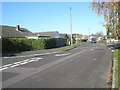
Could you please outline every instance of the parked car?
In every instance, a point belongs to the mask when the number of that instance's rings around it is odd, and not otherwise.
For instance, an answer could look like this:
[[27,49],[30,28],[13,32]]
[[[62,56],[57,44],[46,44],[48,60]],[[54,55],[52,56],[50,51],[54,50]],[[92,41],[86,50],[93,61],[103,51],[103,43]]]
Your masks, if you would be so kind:
[[91,43],[96,43],[96,38],[91,38]]

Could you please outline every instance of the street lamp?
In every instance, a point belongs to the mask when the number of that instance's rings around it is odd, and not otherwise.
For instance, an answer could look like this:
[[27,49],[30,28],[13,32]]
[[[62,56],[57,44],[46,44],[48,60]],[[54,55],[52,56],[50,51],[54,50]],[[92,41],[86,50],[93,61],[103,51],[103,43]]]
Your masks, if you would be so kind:
[[72,32],[72,15],[71,6],[70,8],[70,25],[71,37],[71,47],[73,45]]

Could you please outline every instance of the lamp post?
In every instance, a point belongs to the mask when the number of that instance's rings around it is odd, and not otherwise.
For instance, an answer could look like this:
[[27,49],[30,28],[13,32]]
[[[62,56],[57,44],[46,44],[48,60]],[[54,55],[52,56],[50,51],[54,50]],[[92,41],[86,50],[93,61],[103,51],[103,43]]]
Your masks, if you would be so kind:
[[73,45],[72,34],[72,15],[71,6],[70,8],[70,25],[71,37],[71,47]]

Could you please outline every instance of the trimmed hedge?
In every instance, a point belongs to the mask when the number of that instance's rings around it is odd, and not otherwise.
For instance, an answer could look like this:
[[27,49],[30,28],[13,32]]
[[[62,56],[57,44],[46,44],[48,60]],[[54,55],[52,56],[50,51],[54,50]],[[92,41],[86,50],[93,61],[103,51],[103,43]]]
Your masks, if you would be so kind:
[[81,39],[81,42],[87,42],[88,39]]
[[18,39],[14,38],[2,38],[2,52],[13,52],[26,51],[31,49],[31,43],[28,39],[22,38],[16,38]]
[[[3,53],[10,52],[18,52],[25,51],[36,50],[51,49],[52,48],[64,46],[66,43],[66,39],[64,38],[49,38],[35,39],[20,38],[2,38],[2,51]],[[60,43],[62,44],[59,44]]]
[[31,44],[32,46],[31,45],[31,50],[41,50],[45,49],[45,39],[30,39]]
[[45,49],[49,49],[57,47],[56,46],[56,39],[54,38],[49,38],[47,39],[46,37],[45,42]]
[[[67,45],[70,45],[71,41],[71,39],[67,39]],[[73,44],[77,41],[75,39],[72,39],[73,43]]]

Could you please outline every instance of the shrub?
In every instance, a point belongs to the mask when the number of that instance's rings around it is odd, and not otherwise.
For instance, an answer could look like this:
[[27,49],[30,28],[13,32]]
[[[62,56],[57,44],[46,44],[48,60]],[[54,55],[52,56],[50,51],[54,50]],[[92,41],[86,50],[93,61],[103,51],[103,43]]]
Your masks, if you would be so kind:
[[62,38],[48,38],[34,39],[20,38],[2,38],[2,51],[3,53],[10,52],[19,52],[23,51],[38,50],[49,49],[57,47],[64,46],[66,42],[66,39]]
[[56,46],[56,39],[54,38],[46,38],[45,41],[45,49],[49,49],[57,47]]
[[5,52],[15,52],[24,51],[31,50],[31,44],[30,40],[29,40],[25,38],[2,38],[2,51]]
[[[71,41],[71,39],[67,39],[67,45],[70,45]],[[77,41],[75,39],[72,39],[73,43],[73,44]]]
[[85,42],[89,39],[81,39],[81,42]]
[[32,50],[41,50],[45,49],[45,39],[36,39],[38,40],[34,39],[33,39],[31,43],[32,43]]

